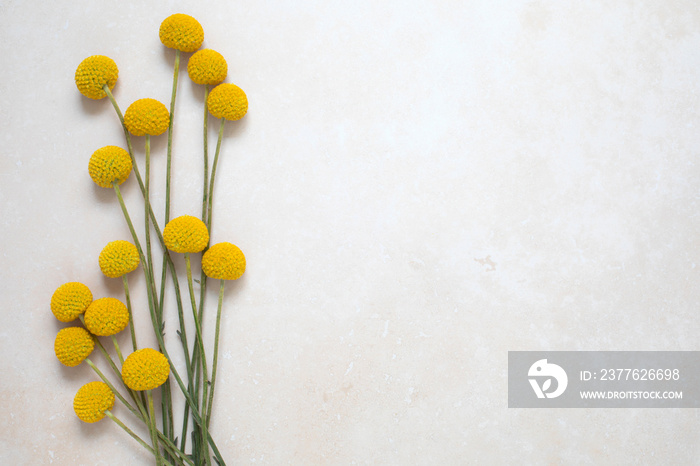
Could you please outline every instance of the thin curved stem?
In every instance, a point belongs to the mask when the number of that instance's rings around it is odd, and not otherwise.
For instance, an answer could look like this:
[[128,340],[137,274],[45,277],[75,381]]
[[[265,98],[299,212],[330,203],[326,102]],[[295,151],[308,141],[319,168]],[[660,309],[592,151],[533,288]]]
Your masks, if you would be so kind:
[[[150,282],[150,277],[149,266],[139,240],[132,221],[125,204],[119,185],[115,182],[112,183],[113,187],[118,199],[121,208],[131,234],[138,251],[147,281],[149,281],[147,288],[149,289],[149,294],[151,289]],[[149,300],[149,306],[153,301]]]
[[217,166],[223,137],[223,132],[226,119],[222,118],[220,124],[218,137],[214,160],[213,162],[210,182],[209,189],[208,209],[207,216],[207,225],[210,236],[211,235],[212,229],[212,211],[213,205],[212,201],[213,195],[213,191]]
[[123,366],[124,360],[124,359],[118,343],[115,336],[111,334],[111,339],[112,341],[118,356],[120,362]]
[[133,438],[149,451],[150,453],[155,454],[155,450],[144,441],[121,421],[108,410],[105,411],[105,415],[114,421],[118,425]]
[[[180,325],[179,337],[182,343],[188,378],[191,387],[193,382],[192,363],[187,342],[181,296],[177,275],[173,262],[165,245],[163,237],[153,210],[149,207],[148,214],[157,234],[169,270],[174,282]],[[136,162],[130,135],[124,123],[123,115],[110,90],[105,85],[104,89],[117,113],[124,132],[135,175],[141,191],[145,199],[145,187]],[[161,349],[170,362],[171,360],[164,344],[162,332],[162,327],[156,314],[156,291],[152,280],[148,278],[147,290],[150,308],[152,306],[152,317],[157,340]],[[191,415],[196,426],[202,426],[203,420],[196,407],[197,403],[186,387],[176,369],[171,362],[171,372],[186,400],[186,405],[192,410]],[[147,264],[143,251],[139,243],[119,190],[118,186],[114,185],[121,206],[140,255],[143,264]],[[223,459],[211,435],[207,431],[203,438],[205,443],[210,445],[215,456],[220,464],[224,464]],[[147,277],[153,277],[152,270],[144,271]]]
[[[116,396],[138,419],[146,424],[149,423],[148,415],[145,409],[141,412],[139,412],[129,403],[91,360],[87,357],[86,361],[88,364],[111,390]],[[157,434],[162,444],[172,453],[180,457],[180,460],[194,466],[194,463],[180,450],[161,432],[157,430]],[[152,452],[151,446],[146,445],[147,448]]]
[[153,448],[156,459],[157,465],[161,466],[164,464],[158,444],[157,428],[156,427],[155,414],[153,397],[151,391],[152,390],[147,390],[148,407],[149,417],[149,428],[151,435]]
[[208,189],[208,168],[209,164],[208,159],[208,115],[209,117],[207,101],[209,92],[209,85],[205,83],[204,88],[205,89],[204,96],[204,106],[203,129],[203,166],[204,170],[203,181],[203,190],[202,221],[206,224],[207,207]]
[[127,408],[137,417],[141,418],[141,415],[137,411],[123,396],[114,386],[93,362],[88,358],[86,358],[86,362],[100,378],[104,382]]
[[[186,330],[182,305],[181,294],[177,274],[162,235],[152,210],[150,210],[150,217],[162,247],[164,256],[167,260],[168,265],[174,282],[180,328],[179,335],[182,343],[188,377],[192,381],[191,364],[189,349],[187,342]],[[138,251],[142,263],[145,269],[148,269],[146,262],[144,253],[130,217],[127,210],[120,190],[118,184],[113,183],[113,186]],[[162,323],[158,321],[157,316],[152,308],[154,318],[153,325],[158,338],[159,345],[163,348],[164,343],[162,337]],[[147,286],[150,308],[153,301],[154,286]],[[144,271],[147,278],[147,282],[150,282],[150,271]]]
[[[103,88],[110,100],[121,123],[127,143],[129,154],[132,162],[133,170],[143,196],[146,200],[146,189],[135,158],[130,134],[125,124],[123,115],[109,88],[105,85]],[[155,215],[149,203],[148,214],[157,234],[167,264],[174,282],[178,312],[182,315],[182,303],[180,290],[176,272],[168,251],[166,247]],[[189,366],[189,356],[188,349],[184,349],[187,361]],[[184,334],[184,329],[181,325],[180,331]],[[150,271],[151,277],[153,277],[152,271]],[[153,295],[156,295],[154,287]],[[142,253],[141,258],[145,257]]]
[[[154,286],[153,265],[151,242],[151,227],[149,214],[151,210],[150,199],[150,135],[145,135],[145,177],[144,210],[145,233],[146,251],[146,258],[148,262],[148,269],[150,274],[151,282]],[[157,304],[159,303],[153,302],[158,310]]]
[[[99,349],[111,367],[114,373],[120,376],[121,373],[114,362],[111,357],[106,350],[99,339],[95,335],[94,340],[96,345]],[[85,319],[82,313],[79,318],[83,325],[87,327],[85,323]]]
[[133,313],[131,304],[129,287],[128,283],[127,274],[121,276],[123,284],[127,308],[129,315],[129,326],[132,343],[133,351],[136,351],[138,347],[135,332],[135,327],[133,321]]
[[[201,366],[203,377],[202,414],[206,413],[205,405],[208,391],[207,389],[208,371],[206,362],[206,358],[200,321],[198,316],[193,285],[191,265],[190,254],[185,252],[185,260],[186,264],[188,285],[190,290],[190,294],[194,321],[195,322],[196,336],[195,340],[200,353],[200,359],[197,361]],[[202,443],[206,452],[207,446],[206,438],[207,436],[207,430],[206,421],[201,424],[202,432]],[[204,453],[208,465],[208,454]],[[197,387],[199,380],[197,377]]]
[[177,92],[180,58],[181,51],[176,49],[175,56],[173,80],[170,107],[170,118],[168,132],[167,157],[166,162],[166,182],[165,205],[165,223],[169,222],[170,210],[170,191],[171,169],[172,150],[173,128],[174,124],[175,104]]
[[[172,151],[175,104],[177,93],[181,51],[176,48],[175,56],[171,97],[170,106],[170,117],[168,133],[166,164],[165,199],[164,218],[164,224],[168,223],[170,219],[171,172],[172,164]],[[169,439],[174,440],[173,415],[171,386],[168,380],[162,390],[162,413],[163,425]],[[162,262],[162,266],[160,296],[157,314],[157,320],[161,325],[163,322],[164,304],[165,286],[167,278],[167,259],[164,255]]]
[[[208,123],[209,115],[207,102],[209,93],[209,85],[205,84],[203,126],[204,131],[203,138],[203,173],[202,221],[207,225],[208,221],[207,207],[212,194],[209,190],[209,169],[208,146]],[[200,288],[199,311],[198,318],[201,327],[203,320],[203,313],[205,305],[206,295],[207,276],[202,269],[200,276]],[[196,344],[193,350],[193,358],[196,358],[197,348]],[[211,232],[209,226],[207,229],[211,239]],[[195,376],[197,381],[199,381],[197,370]],[[208,244],[202,252],[205,253],[208,248]],[[199,387],[197,385],[196,392],[198,393]]]
[[[149,216],[157,234],[158,239],[162,249],[164,259],[167,263],[174,285],[180,329],[178,333],[182,346],[185,359],[188,380],[191,386],[193,378],[191,367],[191,359],[187,339],[183,308],[179,283],[178,276],[168,250],[165,244],[158,222],[152,209],[149,209]],[[123,115],[109,88],[105,85],[103,88],[108,96],[116,112],[122,126],[132,162],[134,172],[141,191],[145,199],[145,187],[136,162],[133,151],[130,134],[124,122]],[[162,302],[160,302],[157,311],[160,315],[155,315],[154,328],[159,340],[159,345],[163,346],[162,335]],[[123,202],[120,192],[117,192],[123,210],[131,231],[137,243],[142,261],[144,263],[144,255],[137,241],[134,230]],[[177,375],[176,377],[181,389],[185,390],[184,385]],[[149,300],[151,293],[149,287]],[[115,186],[115,192],[119,188]],[[155,289],[152,294],[155,295]]]
[[220,324],[224,292],[225,284],[225,280],[220,280],[220,286],[218,302],[215,332],[214,349],[211,380],[209,391],[209,399],[206,408],[207,408],[205,422],[208,428],[210,423],[216,379],[218,358],[218,348],[220,332]]
[[[114,363],[109,355],[99,341],[97,339],[97,343],[105,359],[107,360],[115,375],[122,383],[122,384],[129,393],[129,395],[139,409],[142,418],[145,419],[146,415],[145,407],[143,405],[135,392],[125,385],[121,376],[121,373]],[[102,373],[89,358],[86,360],[93,369],[112,390],[129,409],[138,417],[139,416],[135,409],[127,402]]]
[[107,95],[115,110],[122,126],[125,136],[127,143],[129,153],[132,159],[132,163],[134,166],[134,170],[142,190],[143,190],[143,183],[141,179],[140,173],[138,171],[133,154],[133,148],[129,131],[125,124],[123,115],[115,99],[108,86],[103,84],[103,89]]

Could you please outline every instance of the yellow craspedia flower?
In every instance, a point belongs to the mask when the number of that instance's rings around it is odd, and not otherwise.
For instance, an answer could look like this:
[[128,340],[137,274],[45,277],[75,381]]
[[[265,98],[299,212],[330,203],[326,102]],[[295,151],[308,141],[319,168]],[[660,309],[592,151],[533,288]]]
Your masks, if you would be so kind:
[[124,122],[129,132],[136,136],[143,136],[147,134],[152,136],[156,136],[165,132],[168,128],[170,120],[170,116],[166,106],[157,100],[149,98],[144,98],[133,102],[127,109],[124,115]]
[[187,69],[189,76],[194,83],[201,84],[216,85],[222,82],[226,78],[227,72],[227,62],[221,54],[211,49],[203,49],[193,54],[189,59]]
[[106,146],[99,149],[93,153],[90,159],[88,169],[92,180],[99,186],[106,188],[111,188],[114,181],[121,185],[128,178],[132,168],[131,158],[128,152],[121,147],[113,146]]
[[211,91],[207,99],[207,103],[209,111],[215,118],[224,118],[228,120],[239,120],[247,113],[248,105],[247,97],[243,90],[234,84],[229,83],[225,83],[217,86]]
[[207,276],[215,279],[236,280],[245,272],[246,262],[243,252],[236,246],[227,242],[221,242],[210,247],[204,254],[202,258],[202,269]]
[[96,381],[83,385],[78,391],[74,399],[73,406],[76,415],[83,421],[87,423],[93,423],[105,418],[105,412],[112,409],[115,403],[115,395],[106,383]]
[[52,296],[50,306],[55,317],[62,322],[70,322],[74,320],[85,311],[93,300],[93,295],[87,286],[78,282],[70,282],[60,286]]
[[88,357],[93,350],[95,345],[94,337],[88,331],[81,327],[67,327],[59,331],[55,339],[54,348],[55,353],[59,361],[70,368],[78,365]]
[[166,247],[170,250],[179,253],[194,253],[201,252],[207,245],[209,241],[209,234],[206,226],[200,219],[188,215],[184,215],[173,219],[166,225],[163,232],[163,236]]
[[100,336],[109,336],[114,335],[122,331],[127,325],[129,321],[129,312],[126,306],[119,300],[115,298],[108,297],[95,300],[88,308],[85,313],[85,324],[87,328],[92,334]]
[[95,55],[84,59],[79,65],[75,74],[75,80],[78,90],[86,97],[97,100],[103,98],[107,95],[102,87],[106,84],[110,91],[114,88],[118,75],[118,69],[116,64],[111,58],[100,55]]
[[99,256],[99,265],[102,273],[111,278],[117,278],[134,270],[138,267],[140,260],[138,250],[135,245],[127,241],[121,240],[117,240],[109,243],[104,247]]
[[165,19],[160,25],[159,34],[161,42],[167,47],[179,50],[183,52],[192,52],[198,49],[202,45],[204,32],[200,23],[194,18],[188,15],[182,14],[173,14]]
[[170,368],[167,358],[162,353],[150,348],[145,348],[136,351],[129,355],[123,364],[121,374],[123,380],[127,386],[133,390],[149,390],[157,388],[165,382],[169,376]]

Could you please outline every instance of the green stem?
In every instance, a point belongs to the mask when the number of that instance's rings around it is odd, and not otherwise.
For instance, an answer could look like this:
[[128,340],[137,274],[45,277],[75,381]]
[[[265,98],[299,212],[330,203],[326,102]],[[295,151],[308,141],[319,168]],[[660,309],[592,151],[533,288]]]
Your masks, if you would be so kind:
[[225,284],[225,280],[222,279],[220,285],[215,331],[214,350],[212,368],[211,382],[209,390],[209,400],[207,404],[207,410],[205,420],[208,429],[211,419],[212,407],[216,380],[218,357],[218,348],[220,332],[220,324],[223,300]]
[[[166,246],[155,215],[151,209],[149,213],[165,257],[167,261],[169,270],[174,283],[180,326],[179,336],[182,343],[188,378],[191,386],[193,379],[191,363],[184,322],[184,315],[179,284],[175,268]],[[130,134],[124,123],[124,119],[117,103],[107,86],[103,87],[113,105],[123,128],[134,170],[141,192],[145,194],[145,188],[134,157]],[[186,404],[192,411],[192,417],[195,425],[201,425],[203,421],[196,408],[196,402],[185,386],[175,367],[171,364],[171,371],[178,385],[186,400]],[[225,464],[223,459],[211,435],[207,433],[206,438],[220,464]],[[114,186],[117,194],[133,235],[136,236],[117,185]],[[164,344],[162,332],[156,331],[156,336],[159,344],[168,360],[172,361],[168,354]],[[145,263],[143,252],[135,237],[136,244],[143,262]],[[147,287],[150,303],[152,299],[151,287]]]
[[108,86],[103,84],[103,89],[106,93],[116,112],[122,126],[125,136],[127,143],[129,153],[132,159],[132,163],[138,180],[143,192],[143,184],[141,180],[140,174],[138,171],[133,154],[133,148],[129,131],[125,124],[123,115],[115,99]]
[[[114,107],[123,129],[128,146],[128,150],[132,163],[135,175],[144,199],[146,199],[146,190],[137,164],[134,155],[130,134],[124,122],[123,114],[109,89],[105,84],[104,89]],[[161,231],[154,213],[149,203],[149,215],[152,223],[157,233],[157,235],[170,271],[173,278],[176,296],[176,300],[179,314],[183,315],[181,296],[177,274],[164,242]],[[188,347],[186,343],[186,339],[184,327],[184,320],[182,316],[180,320],[181,326],[182,340],[184,337],[183,348],[188,368],[190,359]],[[152,270],[150,271],[151,278],[153,276]],[[146,256],[141,254],[142,259]],[[153,293],[155,297],[155,287]]]
[[147,284],[147,290],[149,309],[152,316],[154,331],[162,337],[162,325],[157,323],[156,312],[157,305],[155,295],[155,286],[151,268],[145,257],[142,247],[137,235],[124,201],[118,184],[114,181],[113,186],[126,221],[139,254]]
[[194,466],[194,464],[183,451],[179,449],[175,444],[162,433],[158,430],[157,433],[162,445],[172,454],[174,454],[174,457],[177,456],[180,464],[186,463],[190,465]]
[[132,343],[133,351],[136,351],[138,347],[135,332],[135,327],[133,321],[133,315],[130,297],[127,275],[125,274],[121,276],[123,284],[125,295],[126,303],[129,315],[129,326]]
[[[148,263],[148,269],[151,275],[151,282],[154,283],[153,268],[152,251],[150,235],[151,230],[150,225],[150,218],[149,214],[151,210],[150,199],[150,135],[145,135],[145,175],[144,212],[145,229],[146,255]],[[158,304],[154,302],[154,306]]]
[[[170,106],[170,119],[169,123],[166,164],[165,208],[164,217],[164,224],[168,223],[170,219],[171,172],[173,131],[174,124],[175,104],[177,94],[178,78],[179,72],[181,51],[176,49],[175,56],[173,78]],[[163,386],[162,393],[162,414],[164,429],[167,434],[169,439],[174,440],[173,413],[171,389],[169,381]],[[166,257],[163,257],[162,266],[160,296],[158,311],[158,321],[161,325],[163,321],[165,287],[167,275],[167,264]]]
[[[147,282],[149,293],[151,292],[151,288],[149,266],[137,235],[134,226],[123,199],[119,186],[116,182],[113,182],[113,187],[118,199],[121,208],[131,234],[138,251]],[[153,301],[149,299],[149,306]]]
[[185,253],[185,258],[187,274],[187,280],[195,328],[195,341],[192,353],[193,356],[192,361],[194,377],[194,398],[198,409],[199,407],[199,399],[200,375],[202,367],[202,356],[200,349],[203,343],[200,337],[201,333],[201,326],[197,314],[197,308],[195,300],[191,268],[191,263],[189,253]]
[[156,313],[156,309],[154,293],[155,287],[152,281],[153,278],[146,260],[139,240],[122,196],[121,192],[116,181],[113,186],[126,221],[139,254],[147,284],[147,295],[152,323],[161,351],[164,351],[164,345],[162,328],[162,324],[158,323]]
[[[188,284],[190,292],[191,302],[196,332],[196,343],[200,353],[200,359],[197,361],[202,369],[204,383],[202,390],[202,413],[206,413],[205,403],[207,399],[207,387],[208,373],[201,326],[197,311],[192,276],[190,253],[185,253],[185,258]],[[207,444],[206,440],[207,434],[207,429],[205,421],[201,426],[202,430],[202,443],[206,451]],[[199,378],[196,379],[197,389],[199,385]],[[204,456],[208,460],[208,454]]]
[[89,358],[85,358],[87,363],[100,378],[112,391],[127,408],[137,417],[141,418],[141,416],[137,410],[128,402],[100,370]]
[[[209,190],[209,169],[208,146],[208,123],[209,115],[207,102],[209,93],[209,85],[205,84],[203,126],[204,131],[203,136],[203,181],[202,220],[207,225],[207,207],[211,193]],[[198,318],[201,326],[203,321],[203,312],[205,304],[207,277],[203,270],[200,272],[200,289],[199,312]],[[195,370],[195,375],[197,382],[199,371]],[[197,350],[196,344],[193,353],[193,358]],[[211,232],[208,227],[208,231],[211,239]],[[196,391],[198,394],[199,388],[197,385]],[[206,252],[208,245],[202,252]]]
[[[138,407],[144,417],[146,415],[144,407],[135,392],[128,387],[126,385],[123,381],[120,370],[116,366],[111,358],[99,341],[96,339],[97,344],[105,359],[106,359],[115,375],[122,383],[122,384],[129,393],[130,397]],[[88,359],[88,363],[93,369],[105,382],[120,399],[134,414],[138,416],[135,410],[119,393],[93,363]]]
[[170,210],[170,189],[171,169],[172,147],[173,132],[176,96],[177,92],[180,57],[181,51],[176,49],[175,58],[173,80],[170,107],[170,118],[168,132],[167,157],[166,170],[166,182],[165,205],[165,223],[169,222]]
[[[175,379],[184,397],[192,412],[191,414],[195,424],[199,426],[203,426],[203,420],[201,415],[199,414],[196,401],[186,387],[176,368],[172,362],[173,360],[169,355],[161,332],[154,332],[160,348],[170,364],[171,373]],[[212,448],[217,459],[220,464],[225,464],[223,459],[211,435],[207,432],[204,438]],[[127,223],[131,223],[121,197],[121,193],[115,183],[115,191],[116,191],[123,209],[127,217]],[[149,300],[152,300],[151,288],[147,286],[147,292],[149,295]],[[155,326],[155,314],[151,312],[151,317]],[[188,365],[188,374],[191,382],[191,372]],[[141,248],[137,243],[137,249]]]
[[[102,380],[112,391],[121,402],[141,421],[148,425],[149,422],[148,415],[144,408],[140,413],[129,403],[88,357],[86,361]],[[180,457],[181,460],[191,465],[195,464],[167,438],[161,432],[157,431],[157,434],[162,444],[172,453]],[[152,452],[151,446],[146,445],[145,446]]]
[[206,210],[208,194],[208,168],[209,164],[208,159],[208,107],[207,102],[209,91],[209,85],[205,83],[204,90],[205,88],[204,97],[204,107],[203,130],[203,163],[204,161],[203,189],[202,221],[206,224],[206,218],[207,210]]
[[155,454],[155,450],[151,447],[139,437],[121,421],[108,410],[105,412],[106,416],[110,418],[126,432],[148,450],[150,453]]
[[216,150],[212,168],[209,190],[208,210],[207,217],[207,225],[210,236],[212,232],[212,209],[213,205],[212,203],[214,182],[216,173],[223,135],[225,120],[223,117],[221,120],[218,137]]
[[[184,414],[182,430],[181,437],[181,447],[184,451],[186,445],[188,425],[189,415],[189,408],[190,410],[189,404],[186,403],[184,409]],[[191,384],[189,388],[191,389]]]
[[[96,345],[107,361],[114,373],[121,377],[121,372],[114,362],[111,357],[106,350],[99,339],[100,338],[94,337]],[[82,315],[80,317],[83,321]]]
[[121,364],[123,365],[124,361],[123,355],[122,354],[118,343],[115,336],[111,334],[111,338],[116,351]]
[[149,421],[150,419],[149,427],[151,435],[154,453],[156,457],[156,461],[158,466],[163,466],[163,460],[158,443],[157,430],[155,422],[155,414],[153,398],[151,390],[147,390],[148,407],[149,415]]

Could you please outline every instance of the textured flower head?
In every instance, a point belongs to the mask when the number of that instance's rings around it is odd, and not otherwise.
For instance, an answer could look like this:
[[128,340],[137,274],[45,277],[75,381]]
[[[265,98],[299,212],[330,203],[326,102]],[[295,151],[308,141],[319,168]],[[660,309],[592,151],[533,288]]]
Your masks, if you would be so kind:
[[78,282],[69,282],[59,287],[52,296],[50,307],[55,317],[62,322],[70,322],[74,320],[85,311],[93,300],[93,295],[87,286]]
[[246,263],[244,255],[238,247],[228,242],[221,242],[210,247],[204,254],[202,258],[202,269],[207,276],[214,279],[235,280],[239,278],[245,271]]
[[203,49],[193,54],[189,59],[187,69],[189,76],[194,83],[201,84],[216,85],[222,82],[226,78],[227,72],[227,62],[221,54],[211,49]]
[[78,391],[74,399],[73,405],[76,415],[83,421],[87,423],[93,423],[105,418],[105,412],[112,409],[115,403],[115,396],[109,386],[103,382],[96,381],[83,385]]
[[130,317],[127,307],[119,300],[111,297],[96,299],[88,308],[85,313],[85,324],[89,331],[95,335],[102,336],[109,336],[114,335],[120,332],[127,326]]
[[159,34],[161,42],[167,47],[179,50],[183,52],[192,52],[199,49],[203,41],[204,32],[200,23],[194,18],[188,15],[182,14],[173,14],[165,19],[160,25]]
[[121,147],[113,146],[106,146],[99,149],[93,153],[90,159],[88,169],[92,180],[99,186],[105,188],[111,188],[114,181],[121,185],[128,177],[132,169],[132,162],[128,152]]
[[97,100],[106,97],[106,93],[102,87],[106,84],[110,91],[114,88],[118,75],[118,69],[116,64],[111,58],[100,55],[95,55],[84,59],[79,65],[75,74],[75,82],[80,93],[89,98]]
[[127,109],[124,115],[124,122],[129,132],[136,136],[143,136],[147,134],[152,136],[156,136],[165,132],[168,128],[170,120],[170,116],[166,106],[157,100],[148,98],[144,98],[133,102]]
[[133,390],[149,390],[157,388],[165,382],[169,376],[170,368],[167,358],[162,353],[150,348],[145,348],[136,351],[129,355],[123,364],[121,374],[123,380],[127,386]]
[[201,252],[207,245],[209,241],[209,234],[206,226],[200,219],[188,215],[184,215],[173,219],[166,225],[163,232],[163,236],[166,247],[170,250],[179,253],[194,253]]
[[88,331],[81,327],[67,327],[59,331],[55,339],[54,348],[55,353],[59,361],[63,364],[69,367],[77,366],[89,356],[93,350],[95,345],[94,337]]
[[109,243],[104,247],[99,256],[99,263],[101,271],[108,277],[113,278],[117,278],[134,270],[138,267],[140,260],[138,251],[135,245],[127,241],[121,240],[117,240]]
[[248,102],[247,97],[243,90],[234,84],[229,83],[225,83],[217,86],[211,91],[207,99],[207,103],[209,111],[215,118],[224,118],[228,120],[239,120],[247,113],[248,107]]

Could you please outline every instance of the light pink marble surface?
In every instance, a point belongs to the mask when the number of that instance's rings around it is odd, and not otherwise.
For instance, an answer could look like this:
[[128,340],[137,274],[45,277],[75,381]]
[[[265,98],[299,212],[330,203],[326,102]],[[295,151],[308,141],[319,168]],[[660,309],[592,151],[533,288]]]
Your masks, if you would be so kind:
[[[625,409],[516,410],[507,408],[507,351],[512,350],[698,350],[700,147],[700,10],[694,1],[536,1],[174,2],[78,0],[60,3],[0,1],[0,187],[3,299],[0,464],[151,464],[151,456],[110,421],[84,425],[72,412],[75,390],[95,377],[85,364],[71,370],[58,364],[51,347],[60,325],[48,310],[52,292],[65,281],[83,281],[97,296],[121,296],[120,282],[102,277],[96,257],[107,242],[130,237],[112,192],[95,187],[86,172],[90,153],[107,144],[123,145],[121,129],[108,101],[88,101],[74,88],[74,69],[87,55],[104,54],[116,60],[121,72],[114,93],[123,108],[142,96],[169,102],[174,54],[159,43],[158,25],[176,11],[195,15],[205,29],[205,44],[227,57],[230,81],[245,89],[251,105],[247,117],[226,128],[215,196],[213,239],[239,245],[249,261],[245,277],[227,288],[213,431],[225,458],[233,464],[349,465],[354,464],[690,464],[698,462],[700,425],[697,410]],[[173,215],[198,214],[200,208],[202,87],[189,82],[183,63],[175,124]],[[153,139],[153,199],[159,206],[163,198],[166,136]],[[142,224],[138,187],[132,178],[122,187],[137,224]],[[134,301],[145,299],[143,278],[132,276]],[[148,335],[146,310],[135,318],[140,335]],[[165,331],[174,336],[176,318],[171,313]],[[127,421],[130,413],[118,406],[114,412]],[[211,119],[213,151],[216,125]]]

